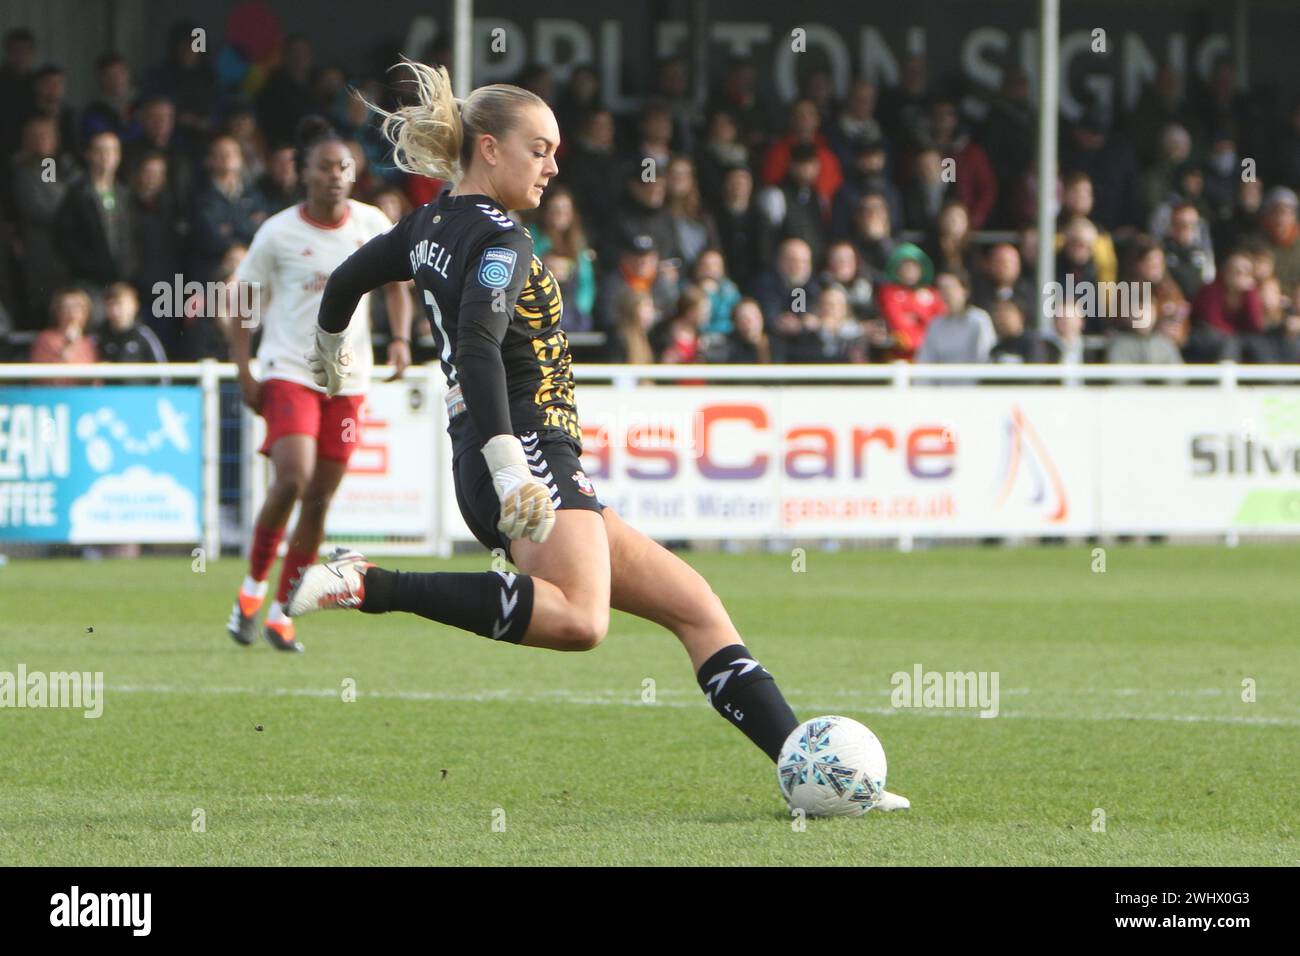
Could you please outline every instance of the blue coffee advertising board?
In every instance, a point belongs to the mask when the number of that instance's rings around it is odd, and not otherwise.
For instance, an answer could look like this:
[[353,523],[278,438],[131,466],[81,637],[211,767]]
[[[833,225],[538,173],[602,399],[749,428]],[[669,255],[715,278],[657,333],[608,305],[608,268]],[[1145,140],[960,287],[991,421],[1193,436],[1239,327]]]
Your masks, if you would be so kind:
[[0,540],[93,544],[190,542],[200,540],[202,470],[201,389],[182,386],[127,386],[119,387],[0,387]]

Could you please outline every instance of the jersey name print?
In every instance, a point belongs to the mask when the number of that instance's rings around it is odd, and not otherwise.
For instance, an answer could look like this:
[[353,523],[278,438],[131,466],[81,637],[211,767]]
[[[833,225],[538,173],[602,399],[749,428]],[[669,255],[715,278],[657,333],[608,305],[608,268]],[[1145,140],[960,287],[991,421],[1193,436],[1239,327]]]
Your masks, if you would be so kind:
[[445,195],[406,216],[381,242],[392,245],[384,255],[409,267],[431,326],[441,364],[449,385],[462,385],[468,409],[478,422],[481,409],[502,386],[498,383],[475,396],[477,382],[462,382],[461,369],[470,357],[481,361],[484,354],[499,348],[508,402],[493,427],[517,433],[546,427],[557,428],[581,443],[567,338],[560,326],[563,306],[558,283],[534,252],[531,236],[485,195]]
[[410,252],[411,271],[414,275],[422,266],[426,266],[437,272],[445,279],[451,262],[451,257],[449,252],[436,242],[422,239]]

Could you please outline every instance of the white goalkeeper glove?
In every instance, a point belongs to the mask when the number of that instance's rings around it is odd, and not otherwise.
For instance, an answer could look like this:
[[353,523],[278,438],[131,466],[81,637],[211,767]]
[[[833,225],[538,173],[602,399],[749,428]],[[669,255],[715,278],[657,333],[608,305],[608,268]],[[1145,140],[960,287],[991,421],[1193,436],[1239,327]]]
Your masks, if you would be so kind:
[[307,356],[308,364],[315,382],[326,390],[329,396],[335,396],[346,383],[351,371],[354,357],[352,349],[347,345],[347,329],[339,333],[329,333],[317,327],[315,331],[315,350]]
[[490,439],[482,448],[501,507],[501,516],[497,527],[512,540],[527,537],[537,543],[543,542],[549,534],[555,522],[555,509],[548,487],[534,476],[529,468],[521,442],[513,435],[501,434]]

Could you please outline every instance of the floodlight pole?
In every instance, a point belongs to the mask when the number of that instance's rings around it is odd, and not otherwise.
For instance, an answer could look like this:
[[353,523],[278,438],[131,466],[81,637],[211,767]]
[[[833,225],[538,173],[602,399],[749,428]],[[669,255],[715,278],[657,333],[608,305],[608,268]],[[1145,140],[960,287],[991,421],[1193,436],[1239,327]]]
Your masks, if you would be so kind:
[[472,66],[473,48],[473,0],[454,0],[452,19],[453,43],[453,86],[458,98],[466,98],[472,92],[473,72]]
[[1039,64],[1037,221],[1038,235],[1037,289],[1038,327],[1045,332],[1052,328],[1043,308],[1049,283],[1055,279],[1055,227],[1053,207],[1056,193],[1059,92],[1059,0],[1040,0],[1040,60]]

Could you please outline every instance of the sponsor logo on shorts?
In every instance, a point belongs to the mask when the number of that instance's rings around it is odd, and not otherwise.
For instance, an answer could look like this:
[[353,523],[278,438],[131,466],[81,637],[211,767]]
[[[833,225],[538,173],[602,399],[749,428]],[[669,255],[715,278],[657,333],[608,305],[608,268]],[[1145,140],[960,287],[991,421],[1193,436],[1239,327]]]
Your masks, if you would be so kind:
[[581,469],[573,474],[572,479],[580,491],[584,494],[588,496],[594,497],[595,495],[593,484]]
[[494,247],[486,250],[483,255],[478,276],[481,284],[486,287],[491,288],[503,289],[507,287],[512,277],[517,257],[516,251],[508,248]]

